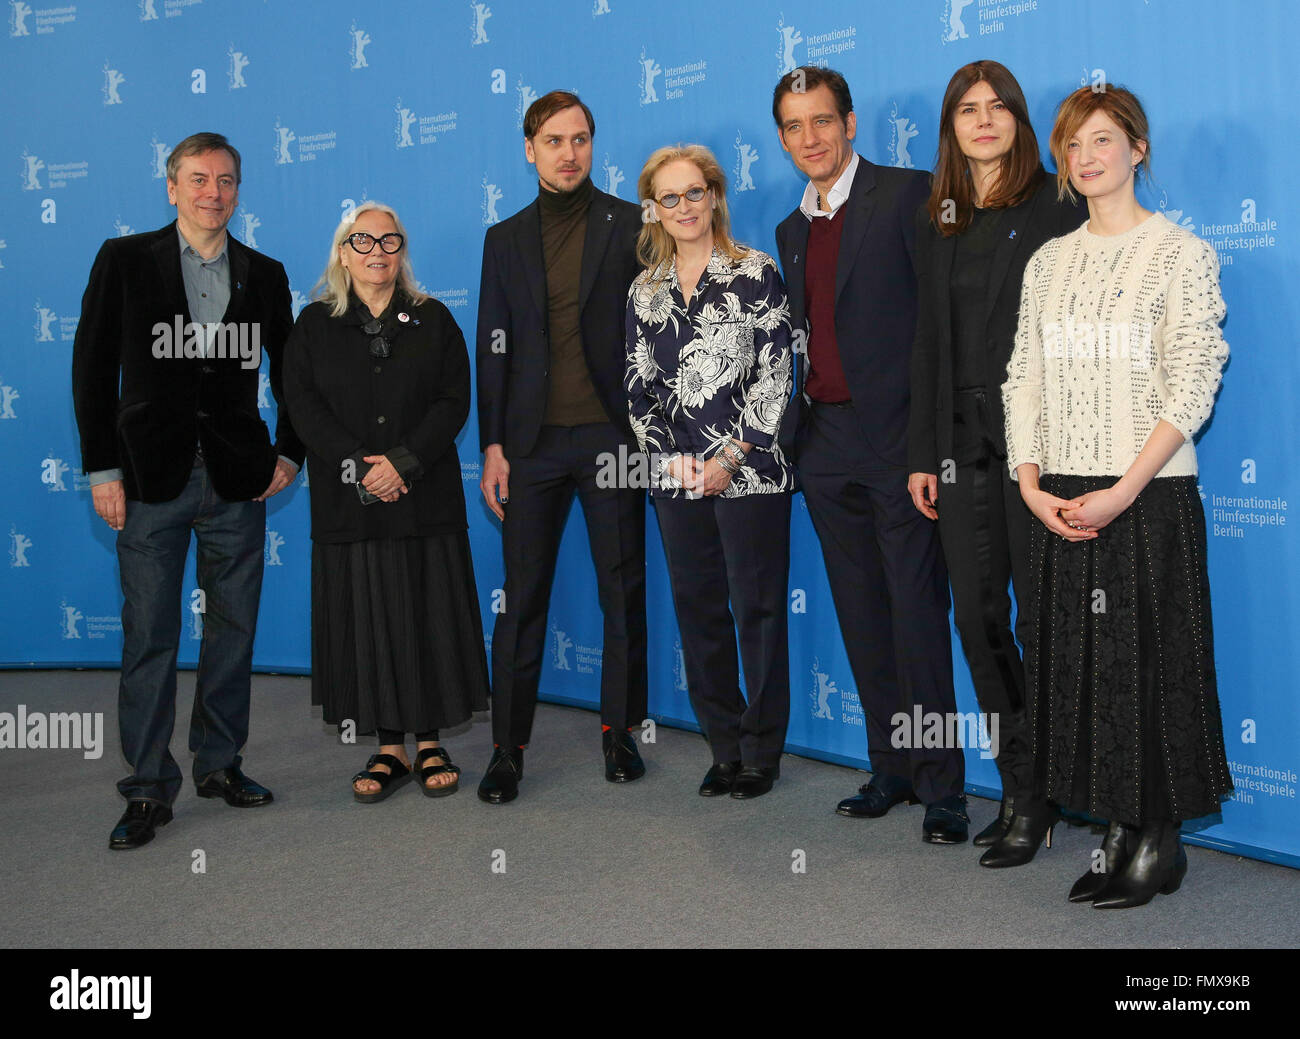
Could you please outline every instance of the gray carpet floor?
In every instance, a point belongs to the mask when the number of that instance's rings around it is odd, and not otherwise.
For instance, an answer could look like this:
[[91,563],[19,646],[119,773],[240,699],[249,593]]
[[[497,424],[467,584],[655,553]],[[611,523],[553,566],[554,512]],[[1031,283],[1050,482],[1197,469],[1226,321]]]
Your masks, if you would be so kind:
[[[374,749],[373,741],[344,746],[310,705],[308,678],[254,676],[253,729],[245,754],[245,772],[275,791],[274,805],[246,811],[194,797],[186,739],[194,675],[181,673],[175,755],[187,777],[173,819],[149,846],[128,853],[108,851],[107,836],[123,808],[113,784],[128,771],[117,748],[115,672],[0,671],[0,710],[104,711],[104,753],[92,761],[75,749],[1,751],[0,944],[12,947],[712,947],[1295,947],[1300,945],[1300,871],[1189,846],[1190,872],[1181,890],[1138,910],[1106,912],[1069,904],[1064,896],[1099,839],[1086,830],[1058,826],[1053,844],[1026,867],[1003,871],[980,870],[973,846],[933,847],[919,839],[923,808],[899,806],[881,820],[849,820],[833,815],[834,804],[867,780],[862,772],[787,755],[774,792],[753,802],[699,798],[694,791],[710,760],[700,736],[659,726],[655,744],[643,747],[647,777],[624,786],[604,782],[596,714],[541,704],[518,801],[504,807],[481,804],[473,792],[491,751],[490,727],[482,720],[444,740],[464,772],[460,793],[430,800],[410,784],[381,805],[357,804],[347,781]],[[972,797],[973,830],[992,819],[997,804]],[[793,871],[796,851],[804,853],[806,872]]]

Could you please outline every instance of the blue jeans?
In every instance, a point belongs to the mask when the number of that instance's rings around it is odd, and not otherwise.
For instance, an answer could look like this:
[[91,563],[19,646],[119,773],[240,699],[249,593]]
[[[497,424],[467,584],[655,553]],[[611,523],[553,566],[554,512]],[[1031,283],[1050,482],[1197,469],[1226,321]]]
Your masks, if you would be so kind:
[[116,541],[123,595],[123,654],[119,695],[119,725],[122,751],[134,772],[116,784],[123,797],[173,804],[183,777],[169,747],[175,721],[176,663],[182,623],[182,579],[192,529],[197,537],[197,582],[206,599],[196,687],[189,736],[196,780],[214,771],[242,763],[239,753],[248,735],[252,651],[262,585],[265,502],[227,502],[214,491],[204,465],[198,463],[180,496],[164,504],[127,500],[125,524]]

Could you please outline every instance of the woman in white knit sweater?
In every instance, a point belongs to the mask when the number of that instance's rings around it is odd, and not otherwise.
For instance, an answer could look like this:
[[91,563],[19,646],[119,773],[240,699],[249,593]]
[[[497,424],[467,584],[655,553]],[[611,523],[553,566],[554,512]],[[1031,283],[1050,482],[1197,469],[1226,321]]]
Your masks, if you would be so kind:
[[1210,416],[1228,351],[1219,327],[1224,315],[1215,253],[1208,243],[1137,203],[1133,185],[1150,152],[1147,118],[1134,94],[1109,85],[1102,91],[1082,87],[1063,101],[1050,139],[1061,191],[1085,196],[1090,219],[1075,232],[1050,241],[1034,254],[1025,272],[1016,342],[1003,389],[1009,466],[1036,523],[1031,545],[1031,571],[1037,582],[1025,659],[1029,723],[1041,793],[1038,823],[1049,830],[1060,805],[1110,822],[1099,861],[1075,883],[1069,898],[1105,909],[1137,906],[1177,889],[1187,869],[1178,834],[1181,821],[1210,816],[1230,791],[1215,678],[1205,540],[1193,437]]

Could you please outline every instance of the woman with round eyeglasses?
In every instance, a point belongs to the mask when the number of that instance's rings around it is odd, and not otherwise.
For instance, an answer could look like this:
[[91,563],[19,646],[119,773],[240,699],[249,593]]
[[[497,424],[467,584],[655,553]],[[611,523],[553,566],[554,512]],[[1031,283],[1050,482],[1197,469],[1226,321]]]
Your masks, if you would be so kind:
[[953,590],[954,616],[981,712],[998,720],[997,768],[1003,792],[999,815],[974,837],[976,847],[996,846],[980,862],[987,867],[1027,864],[1050,831],[1049,806],[1034,799],[1032,751],[1024,724],[1024,680],[1020,646],[1027,636],[1027,610],[1019,609],[1013,636],[1009,581],[1020,604],[1026,602],[1031,516],[1006,471],[1000,386],[1012,351],[1024,266],[1039,245],[1080,225],[1087,209],[1072,199],[1058,200],[1055,185],[1044,170],[1022,90],[1012,73],[997,61],[981,60],[962,66],[951,77],[941,105],[938,157],[929,201],[917,214],[920,307],[912,360],[908,487],[916,509],[937,523]]
[[1204,522],[1193,437],[1211,415],[1229,349],[1219,328],[1225,314],[1214,247],[1138,202],[1134,184],[1151,159],[1147,114],[1131,91],[1109,83],[1103,92],[1084,87],[1062,101],[1050,139],[1060,193],[1086,198],[1089,218],[1079,229],[1042,245],[1026,267],[1015,347],[1003,388],[1009,468],[1032,515],[1030,633],[1025,655],[1028,715],[1044,797],[1051,802],[1109,823],[1100,851],[1069,893],[1069,900],[1104,908],[1132,908],[1179,889],[1188,867],[1178,834],[1183,821],[1213,822],[1233,787],[1227,765],[1216,682]]
[[[470,396],[468,355],[462,334],[445,305],[418,290],[410,264],[406,233],[393,208],[368,201],[340,222],[313,303],[302,311],[287,345],[283,376],[289,408],[307,450],[311,481],[312,559],[312,703],[321,705],[327,723],[352,722],[360,734],[376,733],[380,750],[352,780],[353,797],[361,803],[381,802],[416,776],[425,795],[438,798],[457,791],[460,771],[439,742],[440,730],[464,724],[487,706],[488,677],[455,437],[467,420]],[[418,754],[413,765],[404,747],[407,733],[414,733]]]
[[[723,171],[709,149],[694,145],[660,149],[650,156],[639,176],[638,190],[648,217],[637,243],[644,270],[633,282],[626,311],[627,387],[632,429],[651,462],[651,493],[659,523],[681,637],[689,695],[714,759],[698,791],[703,796],[759,797],[776,781],[790,711],[786,600],[792,471],[775,439],[792,387],[791,333],[785,288],[772,258],[731,240]],[[745,673],[746,697],[740,694],[736,641]]]

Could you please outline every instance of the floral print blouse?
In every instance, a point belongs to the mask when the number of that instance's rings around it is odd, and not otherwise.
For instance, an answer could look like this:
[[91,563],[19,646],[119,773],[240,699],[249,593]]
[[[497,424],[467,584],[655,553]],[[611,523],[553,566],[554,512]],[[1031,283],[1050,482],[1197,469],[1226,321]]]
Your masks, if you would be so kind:
[[791,325],[785,288],[773,258],[755,249],[735,263],[716,248],[688,304],[683,298],[674,266],[655,284],[651,271],[643,271],[630,287],[626,319],[627,374],[626,379],[631,425],[642,452],[649,454],[651,495],[677,497],[685,492],[665,470],[667,463],[683,452],[707,461],[732,439],[753,445],[745,464],[731,479],[722,497],[792,491],[793,473],[775,438],[792,389]]

